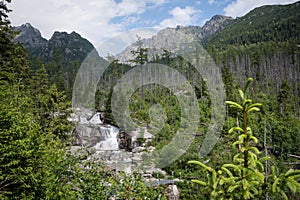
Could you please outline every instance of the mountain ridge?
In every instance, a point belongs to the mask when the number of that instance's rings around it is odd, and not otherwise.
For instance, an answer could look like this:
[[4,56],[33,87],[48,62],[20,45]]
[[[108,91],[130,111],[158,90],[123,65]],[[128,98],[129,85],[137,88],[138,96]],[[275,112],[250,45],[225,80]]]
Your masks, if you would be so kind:
[[[271,54],[279,49],[274,47],[281,42],[292,42],[285,44],[281,44],[282,48],[287,45],[297,54],[300,37],[300,1],[287,5],[269,5],[256,8],[245,15],[234,19],[230,17],[219,15],[215,15],[202,26],[186,26],[188,27],[179,26],[172,28],[162,29],[158,34],[164,33],[170,30],[186,33],[191,35],[211,53],[214,54],[214,48],[226,52],[231,45],[240,45],[240,49],[245,49],[245,46],[254,45],[271,41],[272,43],[254,51],[250,50],[244,59],[245,63],[249,58],[257,63],[261,62],[261,54],[266,48]],[[71,90],[76,74],[82,62],[88,54],[94,47],[88,40],[83,38],[75,32],[70,33],[62,32],[54,32],[53,36],[48,40],[43,39],[38,30],[25,24],[23,27],[28,29],[28,31],[18,35],[14,41],[24,43],[30,53],[31,62],[34,67],[37,59],[43,59],[39,63],[46,63],[46,68],[51,77],[53,83],[61,82],[61,89],[66,89]],[[133,56],[131,51],[136,49],[137,42],[130,45],[120,54],[116,58],[123,62],[130,60]],[[155,43],[159,50],[160,43],[165,42],[159,40],[158,36],[153,36],[152,39],[142,39],[141,41],[147,43]],[[220,59],[220,55],[224,57],[220,52],[215,51],[216,63]],[[242,52],[234,52],[234,58]],[[26,33],[29,34],[28,38],[25,37]],[[293,58],[291,62],[298,60]],[[15,30],[22,31],[21,28]],[[42,45],[47,43],[46,47]],[[242,67],[238,65],[236,68]]]
[[12,28],[18,33],[14,40],[15,43],[22,43],[25,47],[28,53],[28,57],[30,62],[31,68],[34,70],[39,69],[41,65],[45,64],[45,68],[50,76],[51,83],[55,83],[61,91],[66,91],[67,95],[70,100],[71,96],[72,89],[76,76],[76,74],[79,69],[81,64],[88,55],[94,48],[93,44],[79,34],[74,31],[70,33],[64,32],[55,31],[49,40],[42,37],[40,31],[29,23],[27,23],[20,26]]
[[[133,59],[132,51],[137,49],[139,45],[142,47],[147,47],[147,48],[151,47],[151,49],[155,49],[156,52],[151,52],[148,56],[150,60],[153,60],[152,55],[160,55],[164,52],[161,48],[163,45],[165,38],[168,38],[167,34],[173,35],[177,32],[190,35],[196,40],[200,42],[208,37],[221,30],[229,23],[234,19],[227,16],[219,15],[215,15],[202,26],[188,26],[186,27],[177,25],[179,26],[172,28],[168,27],[161,30],[155,35],[150,38],[144,39],[137,41],[130,45],[126,47],[127,48],[116,56],[117,59],[122,62],[126,62]],[[137,44],[140,42],[141,44]]]
[[219,47],[224,47],[229,44],[240,44],[242,45],[270,41],[274,41],[278,42],[285,41],[292,38],[298,41],[300,40],[300,1],[291,4],[283,5],[267,5],[255,8],[243,16],[231,21],[222,31],[218,31],[210,37],[205,39],[203,42],[205,44],[212,44]]
[[[26,48],[29,52],[38,54],[38,56],[47,57],[51,57],[53,53],[53,49],[58,48],[66,48],[71,47],[77,50],[76,46],[80,46],[79,51],[83,51],[85,54],[88,53],[94,49],[93,44],[79,34],[74,31],[68,33],[64,31],[60,32],[61,31],[55,31],[49,40],[42,37],[40,31],[29,23],[27,23],[20,26],[13,27],[15,31],[20,33],[15,37],[14,42],[17,43],[22,43]],[[65,52],[70,54],[70,49]],[[47,51],[51,51],[49,55],[45,55],[49,52]],[[46,62],[50,58],[46,58]]]
[[19,33],[15,36],[14,42],[17,43],[21,43],[27,48],[36,47],[40,47],[46,44],[48,40],[42,37],[40,32],[37,28],[33,27],[30,23],[26,23],[19,26],[13,27],[14,30]]

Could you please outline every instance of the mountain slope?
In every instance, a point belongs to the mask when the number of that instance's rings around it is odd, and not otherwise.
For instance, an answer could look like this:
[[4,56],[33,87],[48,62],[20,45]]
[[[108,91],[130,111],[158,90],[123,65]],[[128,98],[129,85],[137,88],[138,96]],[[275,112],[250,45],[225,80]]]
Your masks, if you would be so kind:
[[[197,26],[190,26],[186,27],[182,26],[178,26],[175,28],[167,28],[160,30],[157,34],[150,38],[146,39],[142,39],[130,45],[122,52],[115,57],[122,62],[126,62],[133,59],[132,51],[137,49],[139,46],[149,48],[148,57],[151,60],[156,59],[152,56],[159,56],[163,54],[163,49],[161,49],[165,44],[165,38],[168,38],[168,36],[173,37],[175,32],[191,35],[196,40],[200,42],[208,37],[221,30],[229,23],[234,19],[230,17],[219,15],[215,15],[208,21],[207,21],[203,27]],[[156,52],[149,53],[154,50]]]
[[45,67],[50,77],[51,82],[56,84],[60,90],[66,91],[68,97],[70,98],[73,85],[77,72],[81,64],[86,57],[94,48],[92,44],[88,40],[81,37],[78,33],[74,32],[69,34],[65,32],[55,32],[52,37],[48,40],[42,37],[39,31],[28,23],[14,28],[14,30],[19,32],[15,39],[15,42],[24,44],[25,48],[27,49],[31,67],[35,70],[40,68],[42,64],[45,64]]
[[50,61],[53,54],[56,49],[61,49],[63,58],[63,62],[67,63],[72,61],[77,60],[82,62],[90,51],[94,48],[92,44],[86,39],[82,38],[78,33],[74,32],[73,32],[69,34],[65,32],[55,32],[51,38],[48,42],[47,48],[43,50],[42,55],[49,59],[45,61]]
[[198,41],[201,41],[214,34],[219,31],[223,30],[226,26],[228,24],[232,21],[233,21],[233,18],[227,16],[219,15],[215,15],[202,26],[203,27],[197,26],[189,26],[185,27],[179,26],[175,29],[178,30],[183,31],[184,33],[193,35]]
[[231,21],[223,30],[218,32],[205,40],[205,44],[215,45],[217,47],[224,47],[224,45],[233,44],[247,44],[270,41],[277,41],[277,42],[289,40],[294,39],[298,41],[300,40],[300,2],[295,2],[297,3],[286,5],[268,5],[256,8],[244,16]]
[[204,40],[203,41],[204,46],[223,71],[224,76],[230,76],[235,80],[237,84],[242,84],[248,76],[254,78],[254,94],[257,98],[260,93],[276,96],[280,98],[281,92],[287,85],[289,89],[291,101],[290,104],[295,115],[300,116],[300,70],[299,66],[300,60],[300,1],[287,5],[269,5],[256,8],[244,16],[231,21],[224,29],[217,32]]
[[14,28],[15,32],[16,31],[20,33],[16,36],[14,41],[17,43],[21,43],[27,48],[31,51],[33,51],[36,49],[41,48],[46,45],[47,45],[47,40],[43,38],[42,38],[41,34],[39,30],[33,27],[32,27],[30,23],[27,23],[22,25]]
[[[215,59],[217,63],[223,63],[224,66],[230,66],[232,73],[241,73],[247,76],[256,76],[254,71],[246,68],[255,66],[255,71],[260,71],[260,80],[266,81],[277,82],[276,90],[278,93],[281,80],[287,79],[291,83],[296,84],[292,80],[298,81],[297,71],[294,75],[290,75],[297,67],[297,63],[299,59],[299,48],[298,48],[300,32],[300,2],[288,5],[276,5],[260,7],[253,10],[244,16],[236,19],[219,15],[212,17],[203,27],[195,26],[169,28],[161,30],[157,35],[149,39],[142,39],[143,46],[150,46],[144,44],[150,44],[157,49],[160,49],[160,44],[164,42],[160,40],[159,34],[165,34],[170,30],[177,31],[193,35],[198,41],[204,44]],[[23,43],[29,51],[29,56],[32,66],[41,66],[42,63],[46,63],[46,68],[53,83],[56,83],[60,89],[67,91],[70,96],[74,80],[81,63],[87,55],[93,48],[92,44],[78,34],[74,32],[70,34],[63,32],[55,32],[51,39],[48,41],[41,37],[39,31],[33,28],[29,23],[20,27],[16,27],[15,30],[23,31],[16,37],[15,41]],[[131,51],[137,48],[137,43],[126,48],[122,53],[116,56],[121,61],[127,61],[133,58]],[[269,66],[259,66],[263,63]],[[284,67],[288,72],[285,71],[281,72]],[[264,45],[256,45],[264,42]],[[158,51],[155,55],[161,55]],[[216,49],[223,51],[219,53]],[[241,83],[245,81],[240,79]]]

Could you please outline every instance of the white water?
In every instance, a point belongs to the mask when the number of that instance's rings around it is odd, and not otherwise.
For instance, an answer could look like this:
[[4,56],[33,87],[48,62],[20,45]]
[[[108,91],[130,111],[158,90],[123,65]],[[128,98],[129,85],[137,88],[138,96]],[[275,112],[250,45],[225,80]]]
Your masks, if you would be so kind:
[[86,118],[82,117],[80,117],[79,122],[82,124],[88,124],[88,122]]
[[95,149],[100,151],[103,150],[119,150],[117,138],[117,134],[119,133],[119,129],[113,126],[109,125],[107,126],[99,126],[100,131],[103,136],[104,136],[104,140],[98,143],[94,146]]
[[102,122],[100,118],[100,113],[96,113],[89,121],[90,123],[95,124],[102,124]]

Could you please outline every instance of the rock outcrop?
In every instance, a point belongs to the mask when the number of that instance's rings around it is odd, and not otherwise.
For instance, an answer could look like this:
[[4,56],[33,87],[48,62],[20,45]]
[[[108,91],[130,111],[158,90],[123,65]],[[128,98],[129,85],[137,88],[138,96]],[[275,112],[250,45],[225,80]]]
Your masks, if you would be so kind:
[[140,46],[144,48],[148,48],[148,57],[150,60],[153,59],[153,55],[162,55],[164,51],[160,48],[165,46],[166,38],[170,38],[174,35],[174,31],[192,36],[194,40],[201,42],[208,37],[221,30],[229,23],[234,19],[230,17],[220,15],[216,15],[205,23],[204,27],[198,26],[188,26],[186,27],[178,25],[176,28],[166,28],[161,30],[154,36],[148,39],[142,39],[130,45],[122,52],[115,57],[122,62],[127,62],[133,59],[132,51],[137,49]]
[[99,160],[99,159],[105,162],[108,168],[114,169],[118,171],[124,171],[129,173],[133,171],[136,171],[141,173],[148,177],[151,177],[153,173],[159,173],[165,176],[165,172],[155,167],[154,162],[145,167],[140,166],[143,162],[143,156],[147,155],[156,149],[153,147],[145,145],[153,139],[153,135],[146,130],[140,130],[140,129],[127,133],[112,125],[103,123],[100,118],[101,113],[93,113],[85,108],[81,108],[74,111],[69,120],[75,122],[76,124],[73,134],[75,140],[72,148],[72,152],[76,151],[78,147],[82,147],[90,153],[90,157]]
[[180,194],[176,185],[169,185],[167,189],[167,192],[168,200],[179,200],[179,198]]
[[18,34],[15,38],[14,40],[16,43],[20,43],[24,44],[25,47],[31,50],[32,49],[37,48],[41,48],[46,45],[48,41],[44,38],[41,35],[40,31],[32,26],[30,23],[27,23],[17,27],[14,27],[14,30],[18,32]]
[[[65,91],[68,98],[71,98],[71,93],[75,80],[76,74],[84,60],[94,48],[92,44],[86,39],[82,37],[76,32],[69,33],[63,32],[55,32],[52,37],[48,40],[42,37],[40,31],[32,26],[31,24],[27,23],[13,28],[20,33],[15,37],[14,42],[23,44],[28,52],[28,58],[31,65],[30,66],[35,70],[41,66],[40,62],[41,63],[45,64],[45,68],[49,75],[50,82],[53,84],[55,83],[58,88]],[[104,60],[101,58],[97,55],[97,59]]]
[[155,147],[149,146],[146,144],[151,141],[154,136],[148,132],[147,127],[142,130],[140,129],[136,130],[129,134],[109,124],[104,124],[100,118],[101,113],[94,113],[87,109],[79,108],[74,111],[69,120],[76,124],[73,134],[75,141],[71,149],[71,151],[74,155],[81,156],[83,151],[88,152],[88,159],[104,162],[106,166],[106,170],[122,171],[128,173],[140,173],[144,178],[145,184],[148,186],[165,185],[169,185],[166,192],[169,200],[179,200],[179,196],[180,194],[175,183],[181,181],[177,179],[168,180],[166,172],[156,167],[153,159],[147,160],[147,164],[144,163],[145,156],[148,157],[155,151]]

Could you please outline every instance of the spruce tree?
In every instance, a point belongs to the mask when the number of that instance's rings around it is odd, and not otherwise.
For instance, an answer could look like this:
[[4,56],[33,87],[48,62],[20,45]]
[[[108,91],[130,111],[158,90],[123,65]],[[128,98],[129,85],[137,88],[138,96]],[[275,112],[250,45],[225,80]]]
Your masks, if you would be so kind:
[[244,90],[238,90],[241,98],[241,103],[230,101],[225,102],[230,106],[242,113],[242,122],[241,126],[231,128],[228,133],[233,135],[236,139],[231,146],[238,151],[233,157],[232,163],[223,164],[219,169],[215,169],[201,162],[193,160],[187,163],[196,164],[202,167],[207,172],[207,181],[193,180],[192,181],[205,187],[210,193],[210,199],[258,199],[263,198],[266,193],[268,193],[274,197],[279,197],[276,195],[280,194],[281,198],[288,199],[287,191],[295,193],[300,191],[300,170],[295,170],[291,169],[284,173],[278,173],[274,165],[271,167],[271,171],[267,179],[263,163],[270,158],[268,157],[259,157],[260,152],[255,145],[258,141],[252,130],[248,125],[249,121],[248,118],[250,113],[254,111],[260,111],[261,103],[252,103],[252,100],[248,98],[248,88],[253,79],[249,78],[245,86]]

